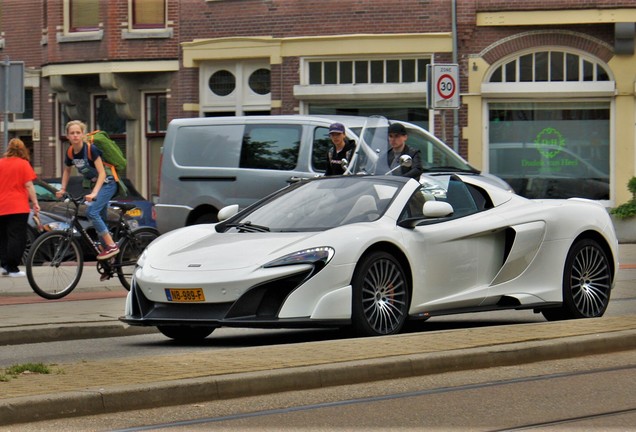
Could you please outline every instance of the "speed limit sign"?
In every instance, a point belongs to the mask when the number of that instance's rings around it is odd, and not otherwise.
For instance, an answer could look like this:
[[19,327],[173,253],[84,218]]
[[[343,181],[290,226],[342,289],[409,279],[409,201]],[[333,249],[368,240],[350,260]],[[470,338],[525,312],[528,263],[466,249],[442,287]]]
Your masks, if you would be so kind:
[[456,81],[454,77],[449,74],[445,73],[438,78],[436,82],[437,87],[437,91],[439,95],[442,99],[449,99],[453,97],[455,93],[456,89]]
[[434,65],[428,65],[428,75],[427,79],[428,85],[428,104],[430,109],[458,109],[460,106],[459,89],[458,72],[458,64],[436,64]]

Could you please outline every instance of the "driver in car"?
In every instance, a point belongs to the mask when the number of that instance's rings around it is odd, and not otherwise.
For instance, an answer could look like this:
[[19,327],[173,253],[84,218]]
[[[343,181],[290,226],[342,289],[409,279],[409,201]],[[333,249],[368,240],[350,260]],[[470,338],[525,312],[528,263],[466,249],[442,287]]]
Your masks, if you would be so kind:
[[[423,167],[420,152],[418,149],[408,147],[406,143],[408,136],[406,129],[402,123],[392,123],[388,129],[388,135],[390,147],[387,155],[389,167],[393,170],[392,175],[410,177],[419,180],[420,176],[423,172]],[[407,155],[411,157],[412,161],[411,167],[405,166],[398,167],[400,164],[400,156]]]

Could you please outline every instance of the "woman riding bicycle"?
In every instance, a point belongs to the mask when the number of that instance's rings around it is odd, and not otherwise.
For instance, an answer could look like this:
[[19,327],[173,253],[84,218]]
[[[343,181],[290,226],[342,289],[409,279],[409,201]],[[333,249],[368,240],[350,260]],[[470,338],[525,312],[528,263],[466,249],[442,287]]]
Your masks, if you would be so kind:
[[107,259],[119,254],[119,248],[113,240],[105,222],[107,218],[107,211],[110,200],[116,195],[118,186],[112,175],[107,175],[102,158],[102,153],[95,145],[91,149],[91,159],[88,154],[87,149],[88,143],[83,142],[86,132],[86,125],[77,119],[67,122],[66,129],[66,136],[72,148],[72,160],[67,153],[64,160],[65,167],[62,175],[61,188],[56,194],[59,199],[65,194],[69,179],[72,166],[75,166],[77,170],[92,187],[91,192],[85,196],[88,205],[87,216],[101,239],[102,250],[97,257],[98,261]]

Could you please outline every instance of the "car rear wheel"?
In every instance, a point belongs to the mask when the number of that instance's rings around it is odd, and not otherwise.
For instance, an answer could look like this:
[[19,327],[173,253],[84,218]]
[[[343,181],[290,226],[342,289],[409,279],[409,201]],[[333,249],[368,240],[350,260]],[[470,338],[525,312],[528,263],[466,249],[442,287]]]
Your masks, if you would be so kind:
[[407,319],[410,300],[410,294],[407,277],[400,263],[391,255],[385,252],[373,252],[362,260],[353,278],[353,289],[352,322],[355,333],[365,336],[387,335],[399,333]]
[[566,259],[563,278],[563,305],[559,308],[544,309],[542,313],[549,321],[570,319],[599,317],[604,314],[609,303],[611,288],[611,268],[605,251],[594,240],[586,239],[578,242],[572,247]]
[[158,330],[165,336],[180,342],[197,342],[203,340],[213,332],[215,328],[213,327],[189,326],[157,326]]

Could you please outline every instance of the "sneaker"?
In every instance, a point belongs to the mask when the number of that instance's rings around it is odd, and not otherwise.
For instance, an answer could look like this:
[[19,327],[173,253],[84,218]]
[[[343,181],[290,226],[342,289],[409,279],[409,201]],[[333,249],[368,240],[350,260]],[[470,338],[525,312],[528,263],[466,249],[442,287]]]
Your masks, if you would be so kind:
[[104,273],[100,275],[100,282],[102,282],[110,279],[112,277],[109,275],[110,274]]
[[117,245],[112,245],[114,246],[109,246],[107,247],[97,255],[97,260],[104,260],[112,257],[118,254],[119,253],[119,249]]
[[26,273],[22,271],[17,271],[19,272],[8,272],[8,276],[11,277],[25,277],[26,275]]
[[4,267],[1,267],[1,272],[2,276],[7,276],[9,275],[9,271]]

